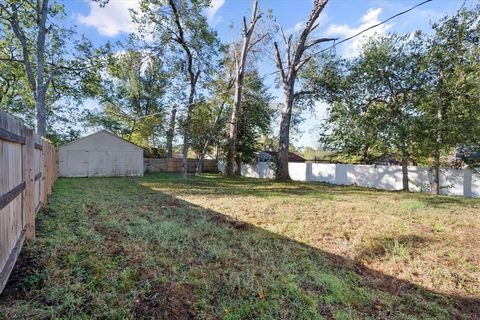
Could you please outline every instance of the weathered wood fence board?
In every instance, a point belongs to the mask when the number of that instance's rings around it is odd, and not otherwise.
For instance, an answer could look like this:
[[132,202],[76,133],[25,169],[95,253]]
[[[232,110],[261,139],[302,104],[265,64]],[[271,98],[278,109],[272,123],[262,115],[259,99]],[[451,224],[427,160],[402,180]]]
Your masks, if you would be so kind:
[[14,117],[0,111],[0,293],[5,286],[25,239],[32,239],[35,235],[35,216],[42,205],[46,203],[47,196],[50,192],[57,176],[57,164],[55,148]]
[[[181,172],[182,168],[182,159],[172,158],[144,158],[144,168],[145,172]],[[203,161],[203,172],[218,173],[218,164],[217,160],[207,159]],[[197,161],[196,159],[188,159],[188,172],[192,173],[196,171]]]

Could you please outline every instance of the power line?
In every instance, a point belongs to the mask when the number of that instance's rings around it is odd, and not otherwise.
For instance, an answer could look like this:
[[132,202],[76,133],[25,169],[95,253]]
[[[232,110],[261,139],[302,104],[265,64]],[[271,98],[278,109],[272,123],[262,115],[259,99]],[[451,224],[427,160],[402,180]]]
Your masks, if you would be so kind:
[[397,17],[407,13],[429,2],[434,1],[432,0],[426,0],[408,9],[398,13],[394,15],[383,21],[364,29],[357,33],[340,41],[329,47],[316,52],[312,53],[312,56],[315,55],[322,53],[328,50],[333,48],[338,45],[350,40],[372,29],[384,24],[393,19]]
[[[406,10],[400,12],[374,25],[362,30],[359,32],[349,37],[337,42],[331,46],[313,53],[309,57],[317,55],[333,48],[340,44],[353,39],[370,30],[386,23],[391,20],[407,13],[429,2],[431,2],[434,0],[426,0],[413,6]],[[277,70],[266,74],[259,78],[263,80],[269,76],[276,74],[279,71]],[[247,82],[242,85],[243,87],[249,84],[254,81]],[[285,71],[289,68],[287,66],[281,70]],[[226,91],[222,93],[227,93]]]
[[[351,40],[370,30],[380,26],[388,22],[417,8],[429,2],[431,2],[434,0],[426,0],[422,2],[417,4],[386,19],[376,24],[362,30],[353,35],[339,41],[335,43],[331,46],[321,50],[311,53],[308,58],[312,57],[319,54],[336,47],[338,45]],[[266,74],[259,79],[263,80],[272,75],[278,74],[278,70]],[[248,81],[242,84],[242,88],[247,85],[254,82],[252,81]],[[285,71],[289,68],[287,66],[281,70]],[[226,91],[219,94],[225,94],[230,91]],[[152,116],[156,114],[152,114],[147,116]]]

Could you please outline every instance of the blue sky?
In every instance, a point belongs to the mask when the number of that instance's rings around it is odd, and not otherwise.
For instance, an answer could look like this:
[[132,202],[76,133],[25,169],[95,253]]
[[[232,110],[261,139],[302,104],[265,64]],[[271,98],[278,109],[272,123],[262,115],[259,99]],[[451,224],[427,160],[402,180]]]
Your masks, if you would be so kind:
[[[330,0],[320,18],[321,24],[317,31],[318,35],[345,38],[363,29],[379,22],[422,1],[400,0]],[[65,2],[67,14],[67,24],[75,24],[79,33],[83,34],[90,39],[97,45],[103,44],[107,41],[115,41],[124,39],[128,33],[134,31],[134,27],[130,20],[128,8],[138,8],[138,0],[112,0],[103,8],[99,8],[97,4],[81,0],[70,0]],[[411,32],[417,30],[429,31],[431,22],[437,20],[445,14],[454,14],[461,6],[464,0],[434,0],[366,34],[397,32]],[[211,8],[205,12],[211,27],[217,31],[222,41],[227,42],[233,39],[229,26],[233,23],[238,25],[244,15],[250,18],[252,0],[213,0]],[[291,32],[299,29],[308,16],[312,8],[313,0],[260,0],[260,8],[264,11],[271,9],[274,16],[284,29]],[[293,137],[295,146],[316,146],[317,136],[315,129],[326,115],[326,105],[319,104],[314,113],[307,112],[302,116],[306,119],[300,128],[302,133]],[[355,55],[362,40],[362,36],[337,47],[337,53],[350,58]],[[272,59],[266,59],[260,62],[259,67],[262,74],[267,74],[276,70]],[[280,99],[282,93],[274,87],[274,76],[266,77],[266,81],[272,88],[272,93]],[[478,0],[466,0],[467,7],[472,5]]]

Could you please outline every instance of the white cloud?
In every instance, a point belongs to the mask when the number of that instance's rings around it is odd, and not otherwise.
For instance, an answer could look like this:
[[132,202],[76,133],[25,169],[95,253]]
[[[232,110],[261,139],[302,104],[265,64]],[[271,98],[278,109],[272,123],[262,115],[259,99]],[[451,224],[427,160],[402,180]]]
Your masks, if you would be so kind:
[[84,25],[95,27],[100,34],[105,36],[112,37],[116,36],[121,33],[130,33],[135,31],[135,26],[132,21],[129,9],[139,10],[139,0],[110,0],[108,4],[103,8],[99,7],[95,2],[89,2],[90,10],[89,14],[85,16],[81,15],[77,15],[77,20]]
[[[331,24],[327,30],[325,35],[332,36],[340,36],[340,39],[352,36],[357,33],[365,29],[381,22],[379,18],[382,11],[382,8],[371,8],[362,16],[357,27],[352,27],[348,25],[343,25]],[[361,45],[367,38],[377,34],[384,34],[394,25],[390,24],[384,24],[382,25],[367,31],[361,35],[345,43],[340,52],[343,56],[348,58],[358,55]]]
[[[300,33],[298,32],[302,31],[305,26],[305,21],[299,21],[301,22],[297,22],[292,28],[289,28],[285,30],[286,35]],[[327,14],[328,13],[322,12],[317,20],[319,27],[321,27],[324,25],[325,25],[329,18]],[[319,29],[318,27],[317,30]]]
[[305,22],[303,21],[299,21],[301,22],[296,23],[294,27],[292,28],[287,29],[286,32],[287,35],[292,34],[294,34],[300,32],[305,26]]
[[219,16],[216,16],[216,14],[220,8],[224,5],[225,1],[226,0],[212,0],[211,5],[206,11],[207,20],[210,25],[215,25],[221,21],[223,17]]

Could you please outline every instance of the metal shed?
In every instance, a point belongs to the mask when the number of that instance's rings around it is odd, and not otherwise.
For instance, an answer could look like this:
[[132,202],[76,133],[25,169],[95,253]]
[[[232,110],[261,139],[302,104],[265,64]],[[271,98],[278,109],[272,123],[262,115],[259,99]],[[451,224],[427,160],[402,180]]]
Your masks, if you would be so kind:
[[103,130],[63,145],[59,149],[59,166],[60,176],[67,177],[83,177],[106,176],[143,176],[144,171],[143,156],[143,149],[140,147],[105,130]]

